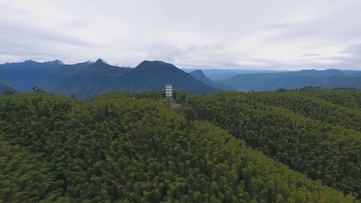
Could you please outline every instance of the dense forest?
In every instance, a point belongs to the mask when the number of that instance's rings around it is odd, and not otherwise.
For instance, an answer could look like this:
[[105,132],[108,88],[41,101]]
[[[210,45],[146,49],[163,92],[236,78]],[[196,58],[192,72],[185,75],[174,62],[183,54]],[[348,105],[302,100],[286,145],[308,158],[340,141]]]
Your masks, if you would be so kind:
[[182,105],[178,110],[169,108],[171,101],[163,99],[164,91],[152,91],[137,93],[117,92],[109,93],[84,101],[77,100],[73,97],[60,96],[39,91],[14,95],[8,94],[0,97],[0,202],[208,202],[264,202],[293,203],[310,202],[358,202],[361,198],[361,140],[361,129],[360,90],[327,90],[311,88],[297,91],[253,92],[246,93],[232,92],[222,92],[206,95],[196,95],[180,91],[174,92],[174,100]]

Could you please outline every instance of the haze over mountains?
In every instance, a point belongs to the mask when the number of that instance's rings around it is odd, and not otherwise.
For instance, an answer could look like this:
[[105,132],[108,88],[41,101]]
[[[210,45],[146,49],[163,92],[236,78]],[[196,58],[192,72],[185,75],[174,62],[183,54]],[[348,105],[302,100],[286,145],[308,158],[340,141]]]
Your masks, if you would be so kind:
[[195,94],[212,93],[219,91],[253,91],[276,90],[281,88],[290,89],[301,88],[305,86],[315,86],[327,88],[361,88],[361,71],[343,71],[335,69],[320,70],[285,71],[279,72],[271,71],[267,71],[221,70],[195,70],[188,73],[169,63],[158,61],[144,61],[134,68],[128,68],[109,65],[101,59],[94,62],[86,62],[74,64],[64,64],[59,60],[41,63],[30,60],[25,61],[21,63],[7,63],[0,66],[0,77],[1,93],[6,90],[24,92],[29,92],[34,85],[47,92],[65,95],[67,96],[74,95],[80,99],[84,99],[107,92],[120,91],[140,92],[154,89],[157,90],[163,90],[166,83],[171,82],[175,89],[182,90],[195,93]]
[[300,88],[306,86],[314,86],[328,88],[330,89],[335,88],[361,88],[361,77],[360,72],[354,71],[344,71],[333,69],[327,70],[307,70],[287,72],[269,73],[240,74],[224,80],[220,80],[225,84],[231,86],[235,88],[239,91],[249,91],[253,90],[257,91],[272,90],[276,90],[281,88],[292,89]]

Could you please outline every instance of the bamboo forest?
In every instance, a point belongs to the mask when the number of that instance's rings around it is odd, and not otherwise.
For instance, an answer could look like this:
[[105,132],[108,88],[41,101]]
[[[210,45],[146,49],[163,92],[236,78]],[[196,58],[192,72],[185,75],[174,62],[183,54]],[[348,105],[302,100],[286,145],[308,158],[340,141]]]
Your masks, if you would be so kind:
[[[221,92],[197,95],[183,91],[173,91],[173,101],[164,98],[164,92],[155,90],[137,93],[123,92],[110,92],[85,100],[37,91],[19,94],[4,94],[0,99],[0,202],[7,203],[47,202],[122,203],[159,203],[187,202],[196,203],[301,203],[306,202],[341,203],[355,203],[361,201],[361,90],[351,89],[326,89],[308,87],[297,90],[286,90],[254,92]],[[169,108],[173,102],[180,104],[178,109]]]

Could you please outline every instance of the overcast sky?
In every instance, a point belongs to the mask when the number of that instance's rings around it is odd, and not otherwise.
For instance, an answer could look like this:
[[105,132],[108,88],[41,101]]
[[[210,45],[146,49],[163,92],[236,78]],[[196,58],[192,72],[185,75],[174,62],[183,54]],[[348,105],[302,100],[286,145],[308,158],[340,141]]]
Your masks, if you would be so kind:
[[135,66],[144,60],[162,60],[184,68],[235,68],[282,69],[299,69],[312,68],[319,69],[332,68],[361,70],[361,0],[221,0],[217,1],[209,0],[141,0],[29,0],[0,0],[0,63],[22,61],[30,59],[38,61],[48,61],[58,59],[66,63],[76,63],[101,58],[112,65],[125,66]]

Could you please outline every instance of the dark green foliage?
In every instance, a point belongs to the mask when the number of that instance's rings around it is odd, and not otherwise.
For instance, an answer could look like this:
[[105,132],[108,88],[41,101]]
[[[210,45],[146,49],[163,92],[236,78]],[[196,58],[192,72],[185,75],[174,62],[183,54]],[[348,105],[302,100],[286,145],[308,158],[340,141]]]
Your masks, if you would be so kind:
[[307,95],[311,95],[309,96],[317,97],[332,103],[338,105],[358,110],[361,110],[361,90],[341,89],[332,90],[322,89],[310,89],[306,91],[302,91]]
[[[248,97],[250,100],[254,100],[261,103],[267,105],[283,107],[291,110],[306,117],[309,117],[315,120],[335,125],[339,125],[349,129],[353,129],[361,132],[361,111],[343,107],[326,101],[321,99],[316,98],[302,94],[296,91],[289,91],[281,94],[276,92],[272,92],[250,93]],[[349,94],[349,97],[352,98],[352,94]],[[353,91],[358,92],[357,89]],[[317,90],[321,92],[321,90],[315,89]],[[356,98],[359,100],[361,98]]]
[[[223,130],[207,122],[193,121],[193,117],[185,118],[169,108],[169,104],[156,98],[162,93],[154,91],[143,94],[113,93],[98,97],[89,102],[80,102],[75,99],[42,93],[32,93],[0,98],[0,201],[7,202],[218,202],[356,202],[352,196],[345,196],[341,193],[323,185],[318,181],[312,181],[305,176],[245,146],[244,142],[233,137]],[[193,107],[182,111],[187,114],[195,111],[203,117],[205,112]],[[178,92],[178,97],[192,100]],[[144,96],[154,98],[154,100],[139,98]]]
[[[198,119],[207,120],[226,130],[234,136],[245,141],[248,146],[261,151],[266,155],[287,165],[292,169],[303,173],[312,179],[321,181],[325,184],[342,191],[346,194],[351,194],[361,198],[361,160],[359,156],[361,152],[361,132],[356,130],[360,130],[360,112],[334,105],[323,100],[310,98],[299,92],[287,92],[237,93],[219,93],[204,97],[177,92],[177,101],[192,107],[198,114]],[[300,114],[310,117],[306,118]],[[273,105],[282,107],[275,107]]]

